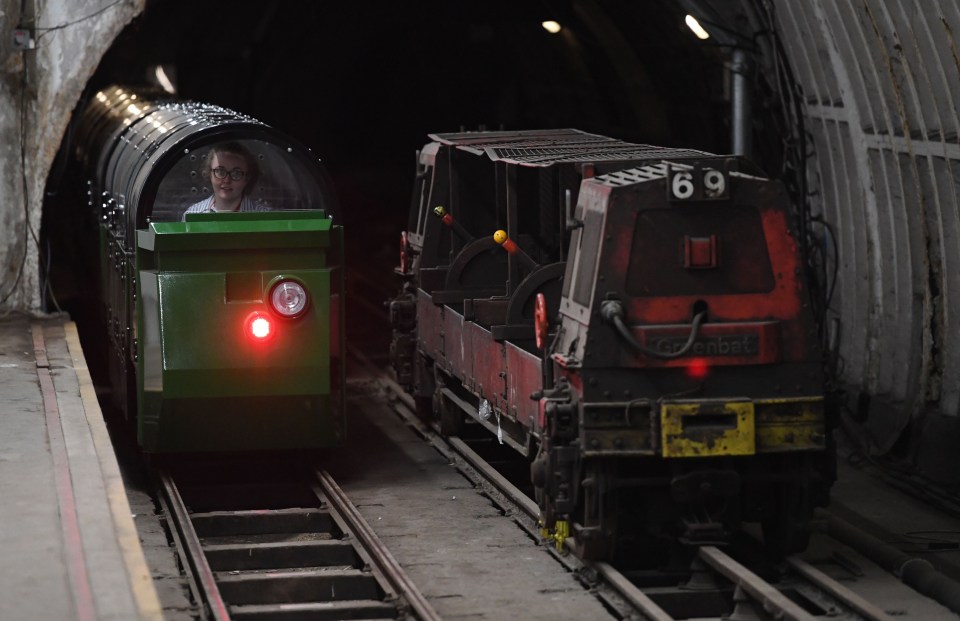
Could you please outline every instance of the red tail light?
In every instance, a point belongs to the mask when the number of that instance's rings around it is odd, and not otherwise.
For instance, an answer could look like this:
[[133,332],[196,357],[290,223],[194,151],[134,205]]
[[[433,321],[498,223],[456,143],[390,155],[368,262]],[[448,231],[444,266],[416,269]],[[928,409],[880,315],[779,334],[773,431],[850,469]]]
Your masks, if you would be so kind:
[[702,358],[693,358],[686,368],[686,373],[691,379],[700,381],[705,379],[709,373],[709,366],[706,360]]
[[248,338],[256,342],[266,341],[272,337],[274,333],[274,327],[272,322],[267,315],[259,313],[253,313],[245,319],[244,331]]

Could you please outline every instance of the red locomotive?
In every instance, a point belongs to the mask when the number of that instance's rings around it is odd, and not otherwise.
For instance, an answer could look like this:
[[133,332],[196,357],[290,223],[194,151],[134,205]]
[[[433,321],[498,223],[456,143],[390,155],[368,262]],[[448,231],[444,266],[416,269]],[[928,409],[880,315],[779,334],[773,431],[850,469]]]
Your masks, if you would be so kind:
[[789,198],[782,186],[741,158],[633,144],[572,130],[440,134],[422,150],[408,229],[403,233],[400,272],[405,282],[403,292],[390,303],[394,335],[391,354],[398,378],[416,398],[423,416],[438,416],[443,432],[455,434],[468,416],[528,457],[543,526],[557,542],[573,536],[578,554],[588,558],[610,558],[616,543],[668,539],[695,542],[718,541],[743,521],[760,521],[768,547],[781,554],[805,547],[812,508],[825,504],[835,474],[824,389],[825,372]]

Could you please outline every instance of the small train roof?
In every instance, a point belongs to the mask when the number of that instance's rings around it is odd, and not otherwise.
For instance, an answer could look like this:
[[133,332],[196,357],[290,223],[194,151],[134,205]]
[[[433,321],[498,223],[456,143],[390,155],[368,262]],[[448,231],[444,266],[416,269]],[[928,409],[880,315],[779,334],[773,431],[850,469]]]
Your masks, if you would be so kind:
[[567,129],[447,133],[429,134],[430,138],[436,142],[479,155],[486,154],[491,160],[533,167],[544,167],[559,163],[635,160],[654,160],[710,156],[711,154],[697,150],[670,148],[628,142],[571,128]]

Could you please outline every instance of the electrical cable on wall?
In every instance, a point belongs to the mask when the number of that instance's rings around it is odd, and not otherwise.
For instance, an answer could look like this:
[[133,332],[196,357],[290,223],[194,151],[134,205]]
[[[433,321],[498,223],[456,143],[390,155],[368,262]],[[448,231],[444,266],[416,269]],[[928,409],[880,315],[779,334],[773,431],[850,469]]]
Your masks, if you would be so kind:
[[61,30],[88,20],[98,16],[110,9],[122,3],[128,2],[130,0],[114,0],[114,1],[92,13],[74,20],[50,27],[44,27],[38,26],[34,29],[38,32],[37,39],[38,42],[46,35],[56,31]]

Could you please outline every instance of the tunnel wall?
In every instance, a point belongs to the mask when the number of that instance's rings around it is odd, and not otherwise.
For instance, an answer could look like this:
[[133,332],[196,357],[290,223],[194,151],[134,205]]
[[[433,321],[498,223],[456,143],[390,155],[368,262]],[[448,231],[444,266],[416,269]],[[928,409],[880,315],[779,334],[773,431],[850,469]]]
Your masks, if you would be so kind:
[[956,33],[960,33],[960,11],[956,0],[813,0],[809,2],[775,2],[781,37],[806,100],[806,129],[814,147],[807,168],[813,206],[832,226],[833,235],[821,230],[829,245],[839,248],[836,285],[832,300],[833,334],[839,341],[841,370],[856,417],[867,432],[874,453],[902,450],[920,462],[928,461],[940,443],[945,451],[960,444],[957,421],[960,392],[960,213],[957,184],[960,174],[957,103],[960,99],[960,62]]
[[[69,0],[27,1],[21,14],[21,0],[0,0],[0,22],[5,26],[0,42],[3,68],[0,84],[0,310],[38,311],[41,303],[38,251],[43,194],[51,167],[76,104],[87,82],[113,41],[130,20],[143,11],[145,0],[122,0],[118,2],[102,2]],[[33,47],[24,50],[15,46],[11,31],[15,26],[31,30]]]

